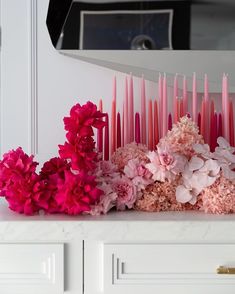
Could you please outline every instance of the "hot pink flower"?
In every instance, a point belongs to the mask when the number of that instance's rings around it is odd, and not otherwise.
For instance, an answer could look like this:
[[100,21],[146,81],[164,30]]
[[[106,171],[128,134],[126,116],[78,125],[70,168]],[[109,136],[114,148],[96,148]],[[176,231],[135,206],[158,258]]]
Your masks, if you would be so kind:
[[105,115],[99,111],[97,111],[97,106],[91,102],[87,102],[86,104],[81,106],[80,104],[77,104],[71,108],[70,113],[70,117],[66,117],[64,118],[65,130],[66,130],[71,134],[79,135],[81,137],[93,136],[94,134],[92,127],[99,128],[97,129],[101,128],[106,125],[105,124],[101,119]]
[[95,177],[89,176],[83,172],[76,175],[69,171],[65,171],[65,180],[59,180],[58,185],[58,191],[55,197],[56,201],[61,208],[62,212],[73,215],[79,214],[84,212],[88,212],[91,210],[91,206],[98,202],[103,192],[96,187]]
[[126,205],[130,210],[132,208],[135,202],[137,197],[136,188],[132,181],[125,176],[123,176],[119,178],[115,178],[112,182],[112,188],[115,193],[117,193],[117,209],[120,210],[125,210]]

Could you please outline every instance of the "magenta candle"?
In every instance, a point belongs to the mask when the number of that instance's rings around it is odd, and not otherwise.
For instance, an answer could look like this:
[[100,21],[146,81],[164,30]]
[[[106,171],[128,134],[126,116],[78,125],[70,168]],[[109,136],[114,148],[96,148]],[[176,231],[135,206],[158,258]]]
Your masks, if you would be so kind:
[[117,148],[121,147],[121,119],[119,111],[117,114]]
[[129,134],[129,138],[130,142],[133,142],[134,140],[134,102],[133,79],[132,75],[131,73],[130,79],[129,96],[129,119],[130,123]]
[[135,140],[138,145],[140,142],[140,116],[138,112],[135,114]]
[[156,99],[154,102],[154,145],[153,147],[155,148],[159,141],[159,129],[158,125],[159,127],[158,112],[158,105]]
[[159,108],[159,137],[163,136],[162,135],[162,78],[161,74],[159,74],[158,83],[158,92]]
[[145,81],[143,77],[142,76],[141,89],[141,134],[142,138],[141,143],[145,144],[147,143],[146,140],[147,139],[146,136],[146,103],[145,86]]
[[194,122],[197,122],[198,111],[197,110],[197,86],[196,73],[194,73],[193,77],[193,81],[192,98],[192,112],[193,116],[192,117]]
[[167,105],[167,81],[166,74],[164,74],[163,83],[163,88],[162,109],[162,136],[163,138],[166,134],[168,129],[167,112],[168,112]]
[[204,135],[204,139],[206,143],[209,143],[210,133],[210,126],[209,119],[206,119],[209,117],[210,113],[210,109],[209,94],[209,86],[207,74],[205,74],[204,81],[204,92],[205,110],[205,118]]
[[104,145],[104,160],[109,160],[109,117],[107,113],[105,116],[106,127],[105,125],[105,135],[104,142],[105,140]]
[[201,114],[199,111],[198,115],[197,124],[199,129],[199,133],[201,133]]
[[152,101],[150,98],[148,106],[148,146],[149,150],[153,151],[153,114],[152,105]]
[[112,153],[115,152],[116,148],[116,77],[114,77],[113,84],[113,97],[112,104],[111,121],[111,151]]
[[221,137],[223,133],[222,117],[222,116],[221,112],[220,114],[219,112],[218,121],[218,137]]
[[129,117],[128,108],[128,80],[126,76],[125,83],[125,89],[124,106],[124,123],[125,121],[124,128],[124,146],[129,143],[130,143],[129,134],[129,120],[128,115]]
[[[97,137],[97,142],[98,152],[103,153],[103,128],[99,129],[98,128]],[[103,108],[102,99],[100,99],[99,104],[98,110],[102,112],[103,112]]]
[[169,113],[168,118],[168,130],[171,130],[172,128],[172,117],[171,113]]
[[187,113],[188,109],[188,101],[187,86],[187,80],[185,75],[183,78],[183,109],[184,115]]
[[229,96],[228,89],[228,79],[227,75],[224,75],[224,87],[223,91],[224,107],[223,123],[224,125],[224,134],[223,134],[225,139],[229,142],[230,140],[230,136],[229,138],[230,133],[229,126],[229,99],[228,94]]
[[217,144],[217,113],[214,113],[214,116],[212,120],[213,122],[213,126],[211,134],[210,143],[211,151],[214,152]]
[[177,122],[179,118],[178,109],[178,100],[177,102],[178,94],[178,78],[177,73],[174,78],[173,96],[173,108],[174,123],[176,123]]

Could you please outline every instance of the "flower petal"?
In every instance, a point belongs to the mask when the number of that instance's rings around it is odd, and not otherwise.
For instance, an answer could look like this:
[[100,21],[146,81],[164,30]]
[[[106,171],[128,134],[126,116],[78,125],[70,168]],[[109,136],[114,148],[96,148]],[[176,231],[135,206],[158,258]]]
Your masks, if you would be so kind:
[[184,186],[181,185],[176,188],[176,197],[177,201],[181,203],[185,203],[189,202],[192,198],[192,196],[189,190],[184,187]]

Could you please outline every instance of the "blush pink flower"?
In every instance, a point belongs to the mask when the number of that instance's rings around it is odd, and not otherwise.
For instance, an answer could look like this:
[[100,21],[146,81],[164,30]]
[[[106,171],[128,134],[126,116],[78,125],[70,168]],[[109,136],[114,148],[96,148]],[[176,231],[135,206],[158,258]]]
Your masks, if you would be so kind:
[[116,205],[118,210],[125,210],[126,207],[130,209],[132,208],[137,198],[136,188],[132,181],[125,176],[121,176],[123,177],[113,179],[112,183],[112,187],[113,191],[117,194],[117,203]]
[[69,171],[65,171],[65,180],[59,180],[58,185],[58,190],[55,199],[58,204],[61,208],[61,212],[63,212],[67,214],[74,215],[80,214],[84,212],[88,212],[91,210],[91,206],[98,202],[103,192],[95,186],[97,185],[95,178],[84,173],[80,173],[76,175]]
[[176,176],[183,172],[187,161],[186,157],[177,153],[172,152],[167,145],[162,144],[157,146],[157,151],[153,151],[148,153],[148,157],[150,161],[150,163],[146,164],[147,169],[153,174],[152,178],[154,181],[158,181],[163,182],[167,180],[170,181],[174,180]]

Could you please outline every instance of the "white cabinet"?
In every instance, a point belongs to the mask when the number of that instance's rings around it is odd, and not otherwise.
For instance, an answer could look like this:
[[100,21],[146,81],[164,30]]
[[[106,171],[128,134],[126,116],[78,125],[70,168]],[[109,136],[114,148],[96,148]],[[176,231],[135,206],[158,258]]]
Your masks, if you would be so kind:
[[64,273],[63,244],[0,244],[0,293],[5,294],[50,294],[60,294],[64,293]]

